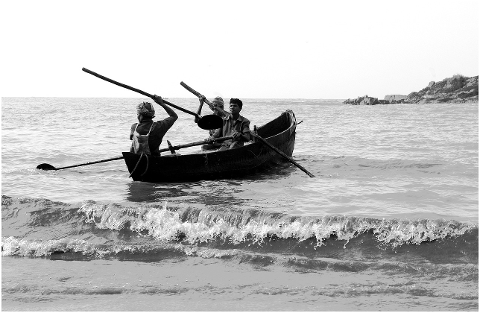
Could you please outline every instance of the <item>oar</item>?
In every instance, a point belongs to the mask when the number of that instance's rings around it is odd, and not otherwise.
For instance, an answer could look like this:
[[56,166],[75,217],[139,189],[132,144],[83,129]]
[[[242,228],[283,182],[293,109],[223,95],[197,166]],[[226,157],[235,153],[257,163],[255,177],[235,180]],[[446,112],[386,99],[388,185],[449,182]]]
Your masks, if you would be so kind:
[[[207,139],[186,144],[174,146],[167,148],[160,149],[159,152],[164,152],[174,150],[178,150],[184,148],[205,144],[216,142],[224,141],[225,140],[232,139],[232,136],[226,136],[218,138],[211,139]],[[49,164],[45,163],[40,164],[35,168],[43,170],[59,170],[69,168],[84,166],[93,164],[106,162],[123,159],[123,155],[119,157],[117,157],[95,161],[79,164],[62,167],[57,168]]]
[[[197,123],[200,128],[208,130],[211,129],[216,129],[222,127],[222,120],[219,116],[213,115],[200,116],[200,115],[191,111],[185,109],[174,104],[169,102],[170,101],[163,100],[164,103],[172,107],[196,117]],[[85,68],[82,68],[83,71],[104,80],[119,86],[133,91],[153,99],[153,95],[143,91],[124,84],[118,82],[111,79],[89,70]]]
[[296,166],[304,172],[311,177],[315,177],[315,176],[294,160],[283,152],[271,144],[263,138],[254,132],[250,132],[251,135],[259,140],[264,144],[286,159],[287,160]]
[[41,164],[36,167],[37,169],[46,170],[59,170],[63,169],[76,167],[94,164],[99,163],[107,162],[115,160],[123,159],[123,156],[119,156],[121,157],[116,157],[108,159],[104,159],[102,160],[89,162],[80,164],[67,166],[63,167],[57,168],[49,164],[45,163],[43,163]]

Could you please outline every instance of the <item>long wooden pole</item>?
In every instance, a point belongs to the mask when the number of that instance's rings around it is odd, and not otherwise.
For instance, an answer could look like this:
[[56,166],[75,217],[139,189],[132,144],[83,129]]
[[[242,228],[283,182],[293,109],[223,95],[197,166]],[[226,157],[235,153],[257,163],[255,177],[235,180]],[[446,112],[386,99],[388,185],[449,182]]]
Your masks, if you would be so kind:
[[[208,130],[220,128],[222,124],[222,118],[216,115],[207,115],[202,117],[198,114],[191,111],[185,109],[167,101],[162,99],[165,104],[177,109],[181,111],[189,114],[195,116],[195,121],[200,128]],[[124,88],[131,90],[151,98],[154,99],[153,95],[136,88],[123,84],[99,74],[89,70],[85,68],[82,68],[83,71],[88,73],[101,79]]]
[[[89,70],[85,68],[82,68],[83,71],[92,75],[116,85],[133,91],[136,92],[153,99],[153,95],[150,94],[141,90],[124,84],[111,79],[99,74]],[[189,114],[197,117],[199,118],[201,117],[197,114],[191,111],[185,109],[174,104],[169,102],[169,101],[162,99],[164,103],[172,107]]]
[[45,163],[43,163],[39,165],[36,167],[37,169],[46,170],[58,170],[76,167],[89,165],[106,162],[122,159],[123,159],[123,156],[119,156],[121,157],[117,157],[106,159],[96,161],[88,162],[80,164],[73,165],[57,168],[49,164]]
[[[40,164],[35,168],[43,170],[58,170],[70,168],[83,166],[106,162],[123,159],[123,155],[119,157],[112,158],[89,162],[73,165],[57,168],[49,164],[45,163]],[[206,144],[214,142],[220,142],[225,140],[232,139],[232,135],[213,139],[208,139],[180,145],[170,147],[174,150],[178,150],[184,148]],[[163,148],[158,151],[163,152],[170,151],[170,148]]]
[[249,133],[254,137],[258,139],[264,144],[266,145],[277,153],[296,166],[304,172],[311,177],[315,177],[315,176],[294,160],[283,152],[271,144],[266,140],[257,134],[253,132]]

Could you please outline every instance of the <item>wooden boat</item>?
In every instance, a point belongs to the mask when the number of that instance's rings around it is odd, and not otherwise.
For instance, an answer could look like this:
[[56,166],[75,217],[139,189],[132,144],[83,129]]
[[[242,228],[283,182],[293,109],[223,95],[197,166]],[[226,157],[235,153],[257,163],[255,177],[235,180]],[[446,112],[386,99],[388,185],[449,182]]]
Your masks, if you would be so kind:
[[[270,165],[284,162],[284,158],[260,141],[256,141],[236,149],[220,151],[180,155],[164,155],[159,157],[140,155],[128,152],[122,153],[129,172],[134,181],[155,182],[182,181],[190,181],[231,177],[237,177],[260,170]],[[294,151],[295,133],[297,122],[293,111],[287,110],[278,117],[264,125],[257,128],[257,134],[265,139],[269,143],[290,157]]]

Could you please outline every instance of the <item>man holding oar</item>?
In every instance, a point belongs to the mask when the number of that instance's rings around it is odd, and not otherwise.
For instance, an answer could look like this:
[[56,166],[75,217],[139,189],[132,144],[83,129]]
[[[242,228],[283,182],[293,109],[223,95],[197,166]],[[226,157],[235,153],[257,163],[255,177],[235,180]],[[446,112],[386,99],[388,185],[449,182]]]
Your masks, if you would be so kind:
[[142,102],[137,107],[137,116],[139,123],[136,123],[131,126],[130,136],[130,140],[133,140],[130,152],[138,154],[143,154],[155,156],[160,156],[159,147],[166,133],[172,126],[178,118],[177,114],[168,106],[163,103],[163,99],[159,96],[153,94],[152,99],[164,109],[169,116],[163,120],[154,122],[153,119],[155,116],[155,110],[152,103],[146,102]]
[[[250,121],[244,117],[240,115],[240,111],[242,110],[243,104],[241,100],[236,98],[231,98],[229,108],[230,106],[230,114],[229,114],[222,110],[221,111],[225,112],[222,118],[223,120],[223,124],[222,128],[218,129],[210,138],[218,138],[224,136],[231,136],[234,137],[230,140],[224,141],[219,149],[220,151],[223,150],[232,149],[244,146],[244,143],[250,141]],[[217,111],[218,109],[214,110]]]

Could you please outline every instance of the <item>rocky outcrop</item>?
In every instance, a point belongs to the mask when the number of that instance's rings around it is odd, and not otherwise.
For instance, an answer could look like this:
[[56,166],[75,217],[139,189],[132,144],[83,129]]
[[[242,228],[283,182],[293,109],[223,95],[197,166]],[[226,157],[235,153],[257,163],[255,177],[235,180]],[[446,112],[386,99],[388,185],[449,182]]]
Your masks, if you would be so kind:
[[470,78],[460,75],[456,75],[438,82],[432,82],[425,88],[417,92],[410,93],[404,101],[406,103],[455,103],[478,102],[478,82],[479,76],[470,77]]
[[369,97],[368,95],[364,95],[366,96],[355,98],[357,99],[348,99],[345,101],[343,103],[355,105],[374,105],[379,104],[379,102],[378,98]]
[[401,103],[454,103],[477,102],[479,99],[478,94],[479,88],[478,84],[479,76],[470,77],[466,77],[462,75],[456,75],[438,82],[431,81],[427,87],[417,92],[413,92],[406,96],[398,95],[387,95],[384,100],[379,100],[376,98],[366,96],[353,99],[347,99],[342,103],[357,105],[363,104],[367,105]]

